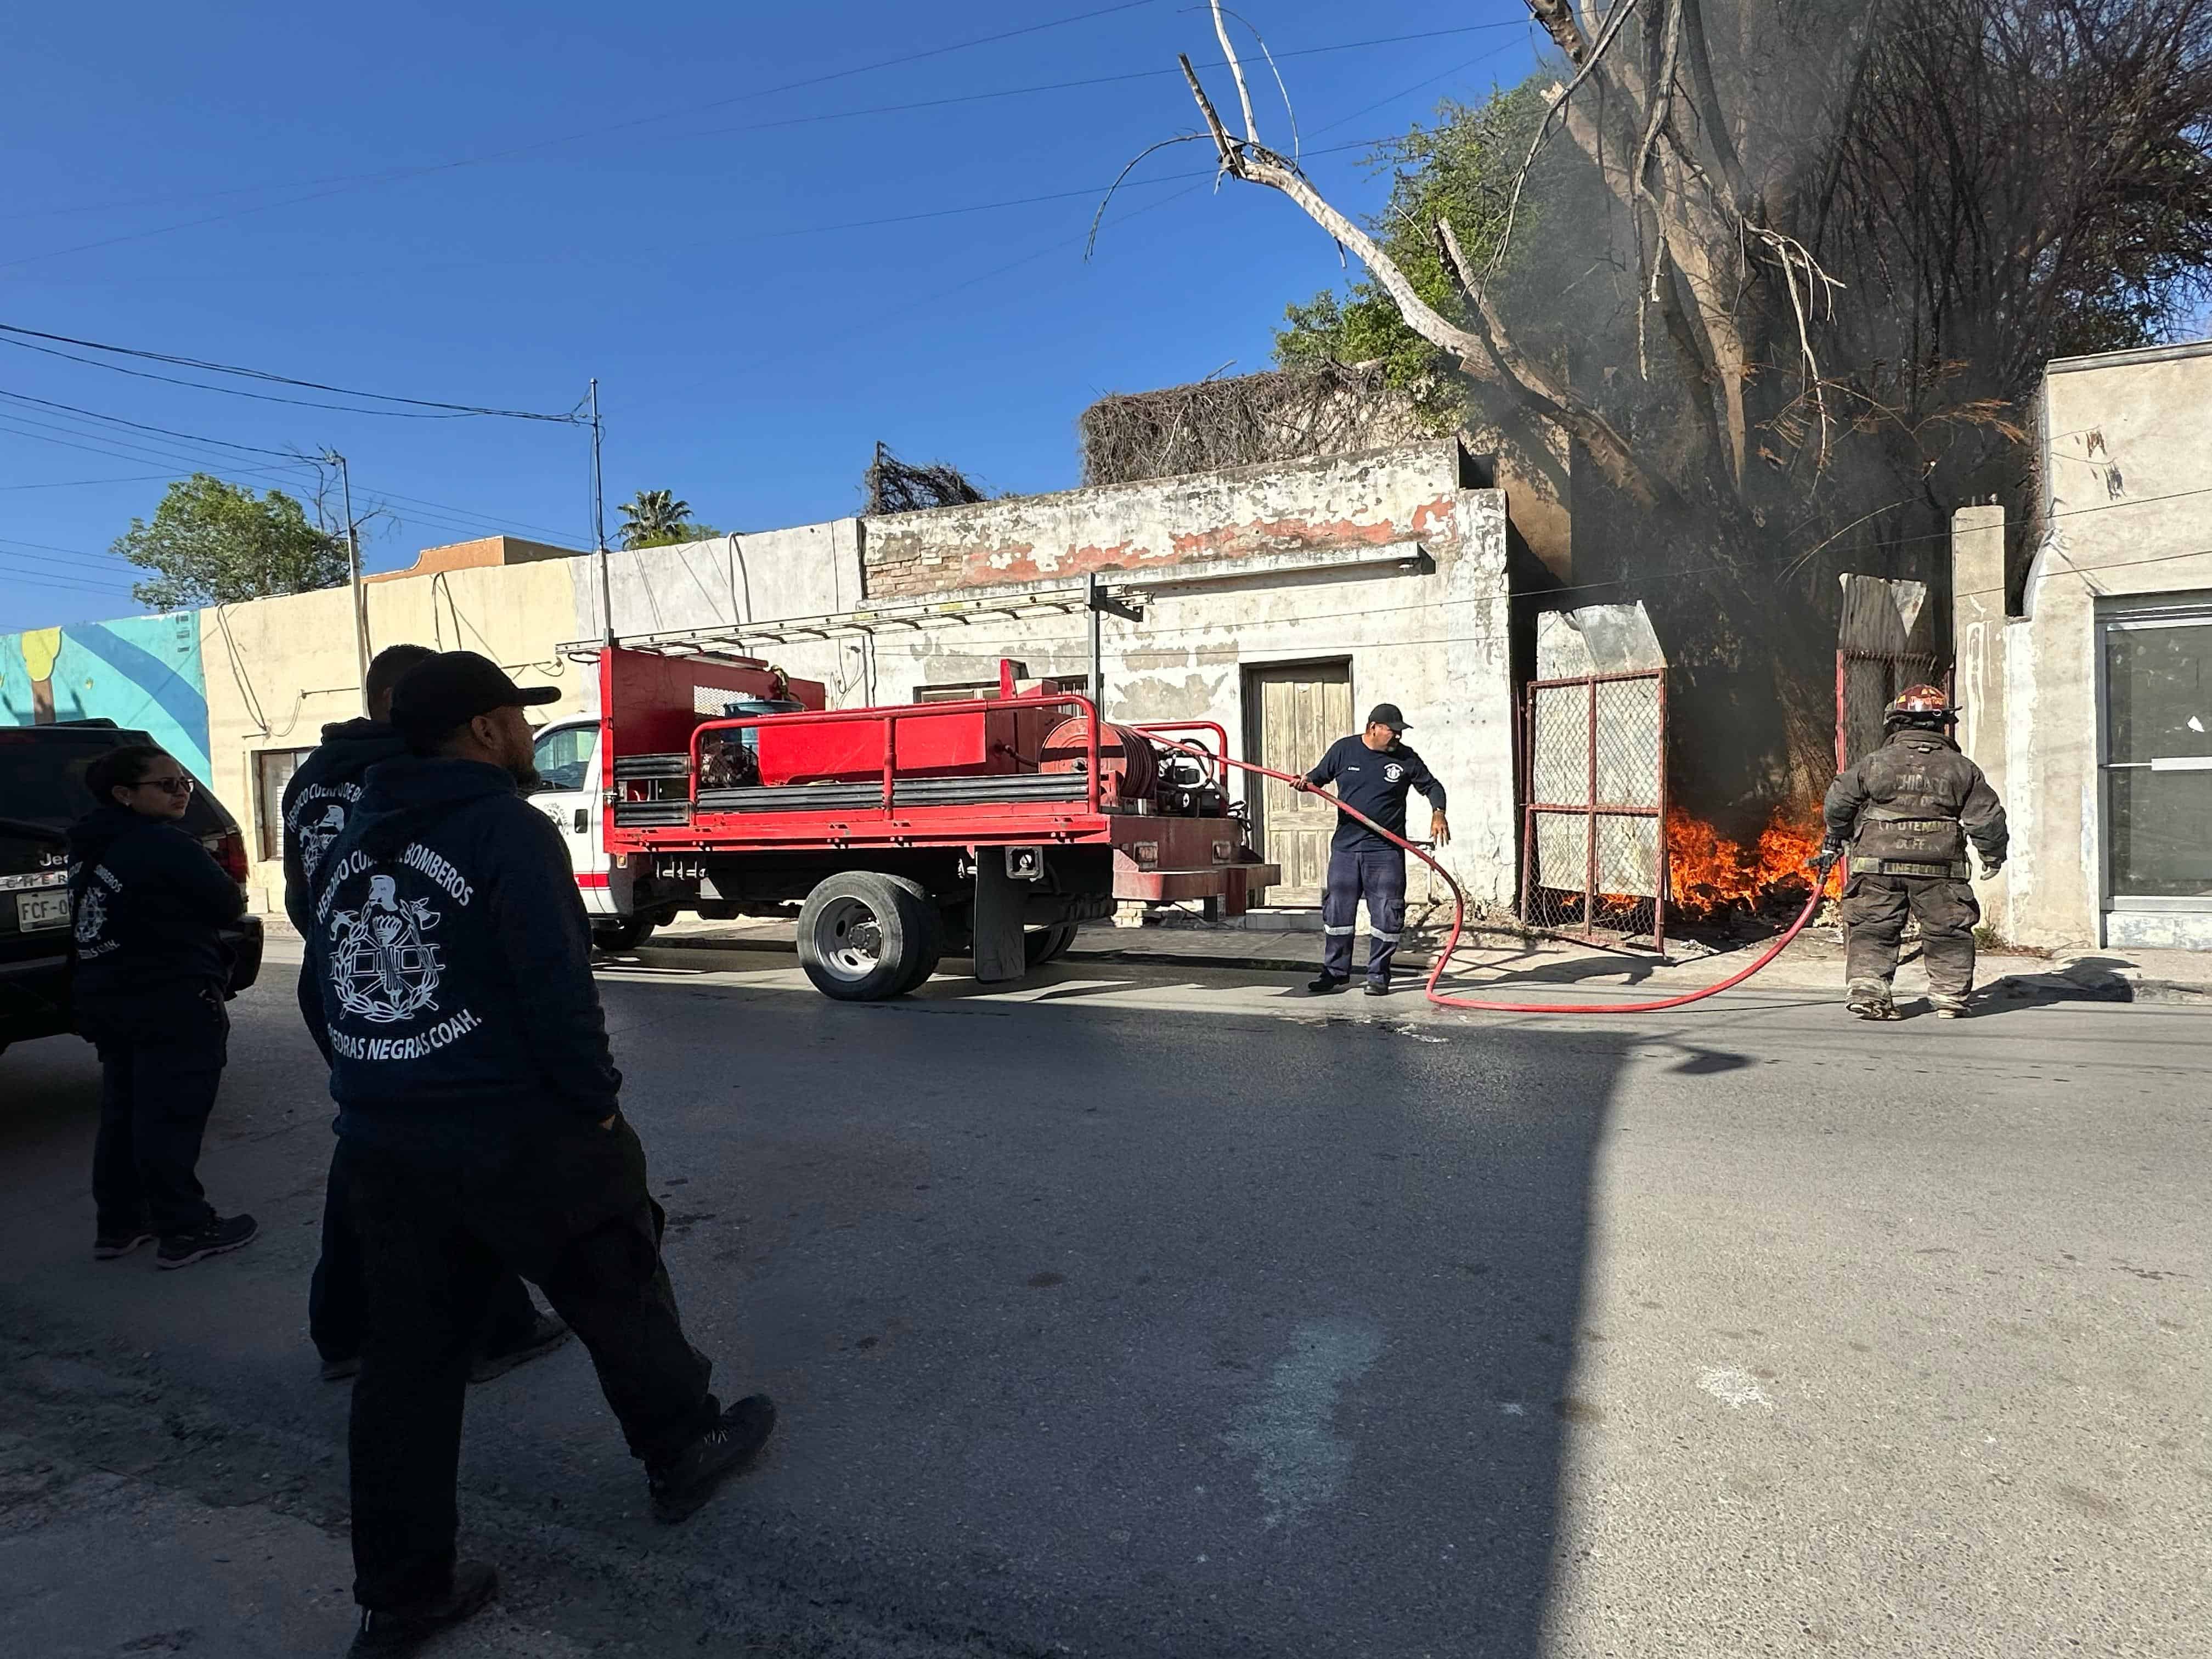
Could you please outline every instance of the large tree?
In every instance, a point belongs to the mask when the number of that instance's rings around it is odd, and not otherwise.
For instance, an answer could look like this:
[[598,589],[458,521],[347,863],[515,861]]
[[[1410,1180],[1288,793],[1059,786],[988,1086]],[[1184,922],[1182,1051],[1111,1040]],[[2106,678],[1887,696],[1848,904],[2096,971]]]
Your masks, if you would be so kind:
[[150,523],[134,518],[129,530],[112,545],[113,553],[155,574],[131,589],[138,602],[159,610],[219,605],[341,586],[349,579],[349,562],[343,538],[312,522],[300,501],[277,489],[263,495],[210,475],[200,472],[169,486]]
[[1293,319],[1289,353],[1346,343],[1448,380],[1480,424],[1562,433],[1574,450],[1575,581],[1626,579],[1588,598],[1645,597],[1677,663],[1680,774],[1707,811],[1807,794],[1828,762],[1832,690],[1817,665],[1832,647],[1837,570],[1941,578],[1948,510],[2023,481],[2027,401],[2049,357],[2157,339],[2202,301],[2212,240],[2212,0],[1525,0],[1558,58],[1531,85],[1401,146],[1392,210],[1369,227],[1343,215],[1256,128],[1247,79],[1230,52],[1240,133],[1184,65],[1223,171],[1285,194],[1366,266],[1368,285]]

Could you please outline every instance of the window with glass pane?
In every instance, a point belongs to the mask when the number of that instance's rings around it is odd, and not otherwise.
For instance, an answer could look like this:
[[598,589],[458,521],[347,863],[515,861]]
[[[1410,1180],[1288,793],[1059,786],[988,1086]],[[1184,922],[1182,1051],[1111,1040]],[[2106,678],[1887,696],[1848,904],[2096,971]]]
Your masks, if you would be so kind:
[[313,751],[304,749],[258,751],[254,755],[257,830],[260,860],[272,862],[282,858],[282,800],[284,789],[303,759]]
[[2116,896],[2212,896],[2212,617],[2166,622],[2113,623],[2106,629],[2106,744],[2111,890]]
[[534,765],[545,787],[560,791],[583,790],[586,786],[586,769],[598,728],[587,726],[560,728],[541,734],[536,741]]

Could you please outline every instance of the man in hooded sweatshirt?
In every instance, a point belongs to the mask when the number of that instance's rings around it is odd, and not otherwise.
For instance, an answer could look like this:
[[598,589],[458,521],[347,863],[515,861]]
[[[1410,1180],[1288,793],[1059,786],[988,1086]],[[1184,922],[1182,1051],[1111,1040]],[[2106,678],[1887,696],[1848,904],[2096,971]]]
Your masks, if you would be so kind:
[[88,766],[84,781],[99,805],[70,830],[70,889],[76,961],[71,986],[79,1030],[96,1045],[102,1067],[100,1120],[94,1150],[95,1258],[118,1259],[158,1237],[157,1266],[176,1269],[250,1243],[258,1231],[252,1216],[221,1217],[207,1201],[196,1168],[226,1060],[230,955],[220,933],[245,911],[244,893],[199,842],[180,828],[196,783],[165,750],[141,744],[108,750]]
[[533,1280],[585,1343],[632,1454],[644,1462],[655,1519],[684,1520],[761,1449],[775,1419],[766,1395],[748,1395],[725,1412],[708,1389],[711,1364],[687,1341],[659,1248],[665,1217],[650,1196],[642,1146],[617,1109],[618,1085],[592,971],[589,927],[558,830],[516,793],[532,775],[533,739],[522,708],[556,698],[550,687],[523,690],[484,657],[452,651],[416,665],[397,684],[390,713],[411,753],[371,766],[343,833],[323,853],[313,885],[309,951],[327,1022],[343,1182],[362,1252],[367,1307],[349,1435],[356,1599],[364,1609],[356,1655],[404,1651],[479,1610],[497,1591],[492,1567],[457,1559],[456,1474],[469,1359],[495,1285],[510,1270]]
[[[310,884],[325,853],[341,832],[362,793],[362,778],[371,764],[406,755],[406,744],[388,722],[393,688],[406,672],[437,653],[418,644],[396,644],[379,653],[368,665],[364,689],[367,718],[325,726],[320,745],[304,759],[287,785],[281,805],[286,913],[304,941],[311,927]],[[309,1286],[309,1331],[326,1381],[351,1377],[359,1370],[362,1295],[359,1246],[349,1221],[340,1163],[334,1158],[327,1184],[320,1255]],[[539,1312],[522,1279],[510,1273],[499,1282],[471,1376],[482,1382],[558,1347],[569,1334],[565,1322]],[[331,1058],[318,984],[304,956],[297,992],[303,1017],[327,1064]]]

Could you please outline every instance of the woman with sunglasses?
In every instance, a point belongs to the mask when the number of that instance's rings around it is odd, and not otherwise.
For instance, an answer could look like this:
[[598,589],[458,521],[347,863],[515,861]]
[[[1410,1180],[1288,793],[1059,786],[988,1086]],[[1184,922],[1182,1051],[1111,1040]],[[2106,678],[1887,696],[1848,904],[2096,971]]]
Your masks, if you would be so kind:
[[221,1217],[207,1201],[195,1170],[226,1059],[230,957],[220,931],[243,913],[244,894],[198,842],[181,829],[195,782],[173,757],[152,745],[123,745],[100,756],[86,770],[85,781],[98,805],[70,830],[70,887],[76,961],[72,988],[79,1030],[96,1045],[102,1065],[101,1115],[94,1152],[95,1258],[114,1260],[158,1237],[157,1266],[174,1269],[249,1243],[258,1231],[251,1216]]

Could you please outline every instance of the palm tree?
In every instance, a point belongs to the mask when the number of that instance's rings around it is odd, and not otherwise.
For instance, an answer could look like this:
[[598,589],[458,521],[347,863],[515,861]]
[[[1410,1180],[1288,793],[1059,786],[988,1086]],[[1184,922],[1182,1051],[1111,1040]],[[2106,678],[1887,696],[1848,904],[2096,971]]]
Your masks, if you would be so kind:
[[690,527],[690,503],[674,497],[669,489],[640,490],[632,501],[618,507],[623,521],[621,532],[622,545],[629,550],[682,540]]

